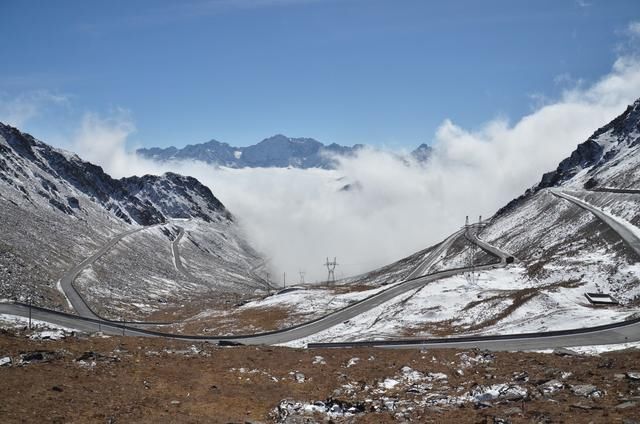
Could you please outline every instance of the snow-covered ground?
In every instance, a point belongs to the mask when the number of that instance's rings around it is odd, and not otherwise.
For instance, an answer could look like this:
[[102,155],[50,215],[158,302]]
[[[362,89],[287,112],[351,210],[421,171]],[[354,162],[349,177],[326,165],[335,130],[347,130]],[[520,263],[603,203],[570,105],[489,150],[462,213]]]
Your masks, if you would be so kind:
[[347,306],[379,292],[390,288],[396,284],[388,285],[367,290],[347,293],[337,294],[328,288],[313,288],[298,290],[270,296],[263,299],[250,302],[240,307],[240,309],[245,309],[279,307],[285,307],[295,313],[303,314],[318,313],[322,315]]
[[306,338],[290,342],[286,346],[301,347],[311,342],[327,342],[339,340],[366,340],[391,338],[403,335],[430,336],[469,334],[508,334],[576,328],[604,324],[622,320],[634,313],[640,313],[640,307],[631,308],[623,306],[600,308],[593,308],[584,296],[584,292],[594,288],[592,283],[582,282],[569,287],[528,278],[525,267],[512,266],[505,269],[498,269],[480,272],[473,285],[462,275],[436,281],[422,288],[402,295],[348,321]]
[[602,353],[631,349],[640,349],[640,342],[631,342],[629,343],[610,344],[604,345],[576,346],[574,346],[567,349],[581,354],[590,355],[598,355]]
[[[33,338],[58,338],[62,332],[73,332],[78,330],[71,328],[49,323],[48,322],[32,319],[31,324],[34,331]],[[5,328],[26,327],[29,323],[29,319],[25,317],[7,314],[0,314],[0,328]]]

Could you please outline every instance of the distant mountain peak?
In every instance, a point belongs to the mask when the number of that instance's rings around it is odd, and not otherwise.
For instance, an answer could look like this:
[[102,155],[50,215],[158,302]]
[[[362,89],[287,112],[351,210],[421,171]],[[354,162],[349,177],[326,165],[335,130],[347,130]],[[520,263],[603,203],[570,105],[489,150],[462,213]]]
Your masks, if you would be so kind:
[[[359,144],[351,146],[345,146],[335,143],[326,145],[314,138],[302,137],[291,137],[278,133],[253,145],[245,147],[236,147],[214,140],[199,144],[190,144],[180,149],[175,147],[163,148],[145,148],[139,149],[135,152],[142,157],[161,161],[182,160],[196,160],[232,168],[266,168],[270,167],[291,168],[314,168],[335,169],[338,164],[337,158],[354,156],[366,146]],[[419,163],[426,163],[433,149],[427,144],[422,144],[410,154]]]
[[328,153],[336,155],[352,155],[361,147],[357,145],[352,147],[344,146],[333,143],[327,146],[313,138],[291,137],[278,133],[261,141],[257,144],[245,147],[236,147],[213,140],[203,144],[188,145],[180,149],[173,147],[162,149],[155,148],[139,149],[135,152],[144,157],[161,161],[180,160],[196,160],[233,168],[256,167],[277,167],[318,168],[333,169],[336,165],[336,161]]
[[424,163],[428,161],[431,156],[433,152],[433,148],[429,145],[425,143],[421,143],[416,149],[411,152],[411,156],[420,163]]

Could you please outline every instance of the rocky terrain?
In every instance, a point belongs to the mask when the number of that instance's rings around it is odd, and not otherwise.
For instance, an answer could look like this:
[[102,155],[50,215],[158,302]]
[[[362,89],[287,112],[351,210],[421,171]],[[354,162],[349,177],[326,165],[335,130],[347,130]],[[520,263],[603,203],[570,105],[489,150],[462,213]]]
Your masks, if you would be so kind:
[[16,330],[0,333],[0,414],[4,423],[33,422],[105,422],[322,423],[448,422],[471,423],[553,423],[557,422],[636,423],[640,412],[640,351],[634,348],[618,352],[590,354],[566,350],[544,353],[515,353],[462,350],[315,349],[305,350],[271,347],[239,347],[229,348],[164,340],[74,335],[58,330]]

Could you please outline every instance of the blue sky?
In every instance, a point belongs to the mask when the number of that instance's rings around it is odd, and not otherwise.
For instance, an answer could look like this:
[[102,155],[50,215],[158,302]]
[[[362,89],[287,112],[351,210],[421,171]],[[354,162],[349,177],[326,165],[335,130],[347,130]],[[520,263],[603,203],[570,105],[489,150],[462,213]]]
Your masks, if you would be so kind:
[[124,114],[136,127],[128,143],[149,146],[182,145],[216,139],[236,145],[249,145],[276,133],[312,137],[324,142],[346,144],[363,143],[394,148],[410,148],[432,140],[436,129],[448,118],[467,128],[477,127],[499,115],[513,122],[531,111],[542,99],[558,97],[562,91],[576,84],[588,84],[607,73],[625,43],[625,29],[640,18],[640,3],[634,1],[575,0],[526,2],[508,1],[338,0],[222,0],[170,2],[156,1],[0,1],[0,119],[17,116],[22,128],[45,140],[62,143],[78,126],[83,114],[92,113],[107,117]]

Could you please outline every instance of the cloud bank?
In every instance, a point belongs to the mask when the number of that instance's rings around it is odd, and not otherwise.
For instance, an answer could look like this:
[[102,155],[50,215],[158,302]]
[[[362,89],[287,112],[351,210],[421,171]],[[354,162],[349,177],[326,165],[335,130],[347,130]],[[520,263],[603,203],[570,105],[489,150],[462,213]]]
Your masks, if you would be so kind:
[[[322,266],[327,256],[338,258],[337,276],[354,275],[392,262],[439,241],[464,223],[464,216],[488,216],[527,188],[538,182],[543,172],[554,169],[561,160],[598,128],[619,114],[640,95],[640,63],[636,57],[627,56],[617,59],[609,73],[591,85],[581,84],[564,92],[554,101],[547,100],[528,115],[513,123],[500,119],[491,120],[478,130],[464,129],[451,120],[444,121],[433,138],[434,154],[427,166],[406,165],[393,154],[365,149],[357,157],[340,159],[338,170],[260,169],[224,169],[197,162],[158,163],[138,158],[125,148],[127,138],[135,129],[127,114],[120,112],[107,119],[94,115],[86,115],[71,147],[83,157],[99,164],[116,177],[137,174],[171,171],[194,176],[206,184],[237,218],[252,244],[270,258],[274,276],[287,272],[289,282],[298,278],[298,271],[305,271],[309,282],[326,278],[326,270]],[[358,182],[352,191],[340,191],[345,184]]]

